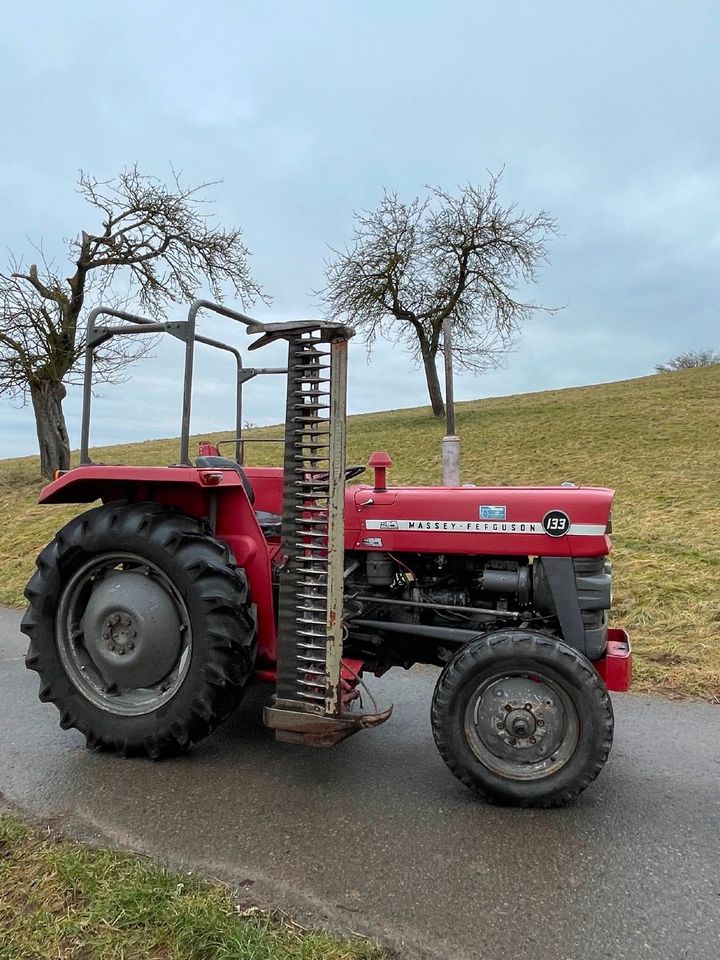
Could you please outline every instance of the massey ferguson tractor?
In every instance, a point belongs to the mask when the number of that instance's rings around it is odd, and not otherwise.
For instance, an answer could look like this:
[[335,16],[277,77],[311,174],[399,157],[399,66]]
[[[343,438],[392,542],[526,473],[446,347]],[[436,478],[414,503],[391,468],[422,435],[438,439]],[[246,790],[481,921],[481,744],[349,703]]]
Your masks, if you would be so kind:
[[[21,627],[30,639],[26,665],[40,675],[40,699],[57,705],[61,727],[81,730],[90,748],[160,758],[180,752],[208,735],[234,710],[249,683],[273,685],[263,720],[279,740],[326,747],[387,720],[392,709],[380,712],[362,677],[423,663],[441,668],[432,702],[431,723],[436,745],[453,775],[488,801],[542,807],[564,804],[585,789],[601,770],[612,746],[613,712],[608,692],[629,689],[632,657],[626,632],[607,626],[611,597],[611,490],[563,483],[553,487],[392,487],[386,476],[392,460],[384,451],[372,454],[370,482],[351,484],[366,468],[345,465],[346,352],[352,328],[322,321],[265,324],[207,301],[196,301],[185,321],[158,323],[114,309],[96,308],[88,321],[80,466],[60,474],[41,492],[41,503],[100,503],[67,524],[37,558],[37,569],[25,590],[29,605]],[[186,345],[180,459],[172,466],[142,467],[95,464],[88,454],[94,352],[112,337],[162,332],[175,336]],[[193,463],[189,455],[193,362],[197,342],[231,352],[237,364],[236,436],[226,457],[215,444],[203,443]],[[245,467],[241,425],[243,384],[260,375],[287,373],[283,467]],[[251,351],[280,339],[287,342],[287,370],[244,368],[239,350],[196,332],[200,308],[240,322],[255,339]]]

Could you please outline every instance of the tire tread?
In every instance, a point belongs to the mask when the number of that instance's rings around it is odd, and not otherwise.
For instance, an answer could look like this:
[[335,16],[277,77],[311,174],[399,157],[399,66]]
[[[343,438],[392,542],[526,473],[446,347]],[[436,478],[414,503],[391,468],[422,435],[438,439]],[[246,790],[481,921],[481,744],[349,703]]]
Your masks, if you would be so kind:
[[[511,630],[505,630],[470,643],[455,655],[444,669],[438,681],[433,698],[431,712],[432,730],[438,750],[449,769],[457,779],[489,803],[548,808],[563,806],[582,793],[599,774],[608,758],[612,746],[614,725],[612,705],[608,691],[590,662],[573,648],[549,634]],[[451,710],[453,693],[476,660],[479,644],[485,645],[499,659],[514,652],[519,638],[528,643],[528,649],[523,651],[525,659],[544,659],[543,653],[562,657],[570,670],[574,671],[584,695],[595,699],[596,705],[603,714],[601,738],[594,751],[592,763],[572,787],[553,792],[540,799],[511,798],[490,788],[480,786],[478,781],[461,761],[447,734],[445,719]]]
[[[124,756],[144,754],[154,759],[182,752],[209,734],[236,708],[254,664],[256,649],[256,610],[249,601],[246,573],[234,564],[228,546],[212,538],[206,523],[158,502],[129,503],[120,502],[95,508],[71,520],[41,552],[36,561],[36,569],[24,591],[29,604],[20,628],[30,639],[25,665],[40,675],[40,700],[53,702],[59,711],[62,728],[74,727],[84,734],[90,750],[110,750]],[[150,733],[128,737],[95,728],[74,706],[80,695],[65,676],[55,652],[54,613],[68,567],[89,538],[110,534],[121,542],[124,536],[140,537],[160,550],[184,571],[204,612],[205,636],[213,638],[207,645],[208,659],[200,673],[202,679],[183,715]]]

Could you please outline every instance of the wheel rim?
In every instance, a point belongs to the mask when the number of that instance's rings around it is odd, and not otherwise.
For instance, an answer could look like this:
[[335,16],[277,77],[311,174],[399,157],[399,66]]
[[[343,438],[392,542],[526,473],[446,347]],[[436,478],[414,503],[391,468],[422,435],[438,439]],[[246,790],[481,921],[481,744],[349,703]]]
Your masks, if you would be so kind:
[[132,553],[114,552],[97,556],[77,570],[63,591],[56,618],[56,633],[59,656],[70,680],[84,697],[99,708],[116,715],[135,716],[150,713],[172,699],[182,684],[189,668],[192,649],[192,636],[188,611],[184,601],[170,579],[156,564]]
[[477,759],[490,771],[504,778],[522,781],[539,780],[557,773],[571,759],[578,745],[580,734],[579,716],[573,701],[558,683],[549,676],[517,671],[497,673],[485,679],[469,699],[465,712],[464,727],[467,740]]

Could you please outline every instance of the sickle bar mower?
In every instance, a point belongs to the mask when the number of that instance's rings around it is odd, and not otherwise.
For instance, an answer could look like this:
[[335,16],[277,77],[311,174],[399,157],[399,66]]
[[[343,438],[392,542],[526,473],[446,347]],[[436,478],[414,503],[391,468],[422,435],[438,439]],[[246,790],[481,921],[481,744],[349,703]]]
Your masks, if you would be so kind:
[[361,728],[382,722],[390,714],[348,714],[344,709],[344,691],[353,678],[342,677],[345,465],[345,406],[347,371],[347,330],[312,330],[289,337],[282,522],[283,564],[279,590],[276,693],[273,706],[265,709],[265,721],[280,740],[331,745]]

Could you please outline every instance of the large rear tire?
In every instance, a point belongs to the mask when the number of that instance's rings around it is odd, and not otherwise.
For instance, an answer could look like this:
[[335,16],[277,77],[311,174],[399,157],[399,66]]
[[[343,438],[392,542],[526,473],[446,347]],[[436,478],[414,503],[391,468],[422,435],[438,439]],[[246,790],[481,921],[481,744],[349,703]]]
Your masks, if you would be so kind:
[[458,779],[488,801],[510,805],[547,807],[563,805],[581,793],[600,772],[609,755],[613,733],[613,711],[607,689],[590,662],[567,644],[551,636],[525,630],[503,630],[469,643],[447,664],[438,681],[432,702],[432,727],[436,744],[448,767]]
[[75,727],[85,735],[88,748],[112,750],[122,755],[146,754],[154,759],[176,754],[205,737],[236,708],[255,661],[255,611],[250,601],[245,573],[233,563],[226,546],[211,537],[204,523],[162,503],[113,503],[89,511],[68,523],[38,557],[36,571],[24,591],[29,604],[20,629],[31,639],[25,665],[40,675],[40,699],[57,705],[62,728]]

